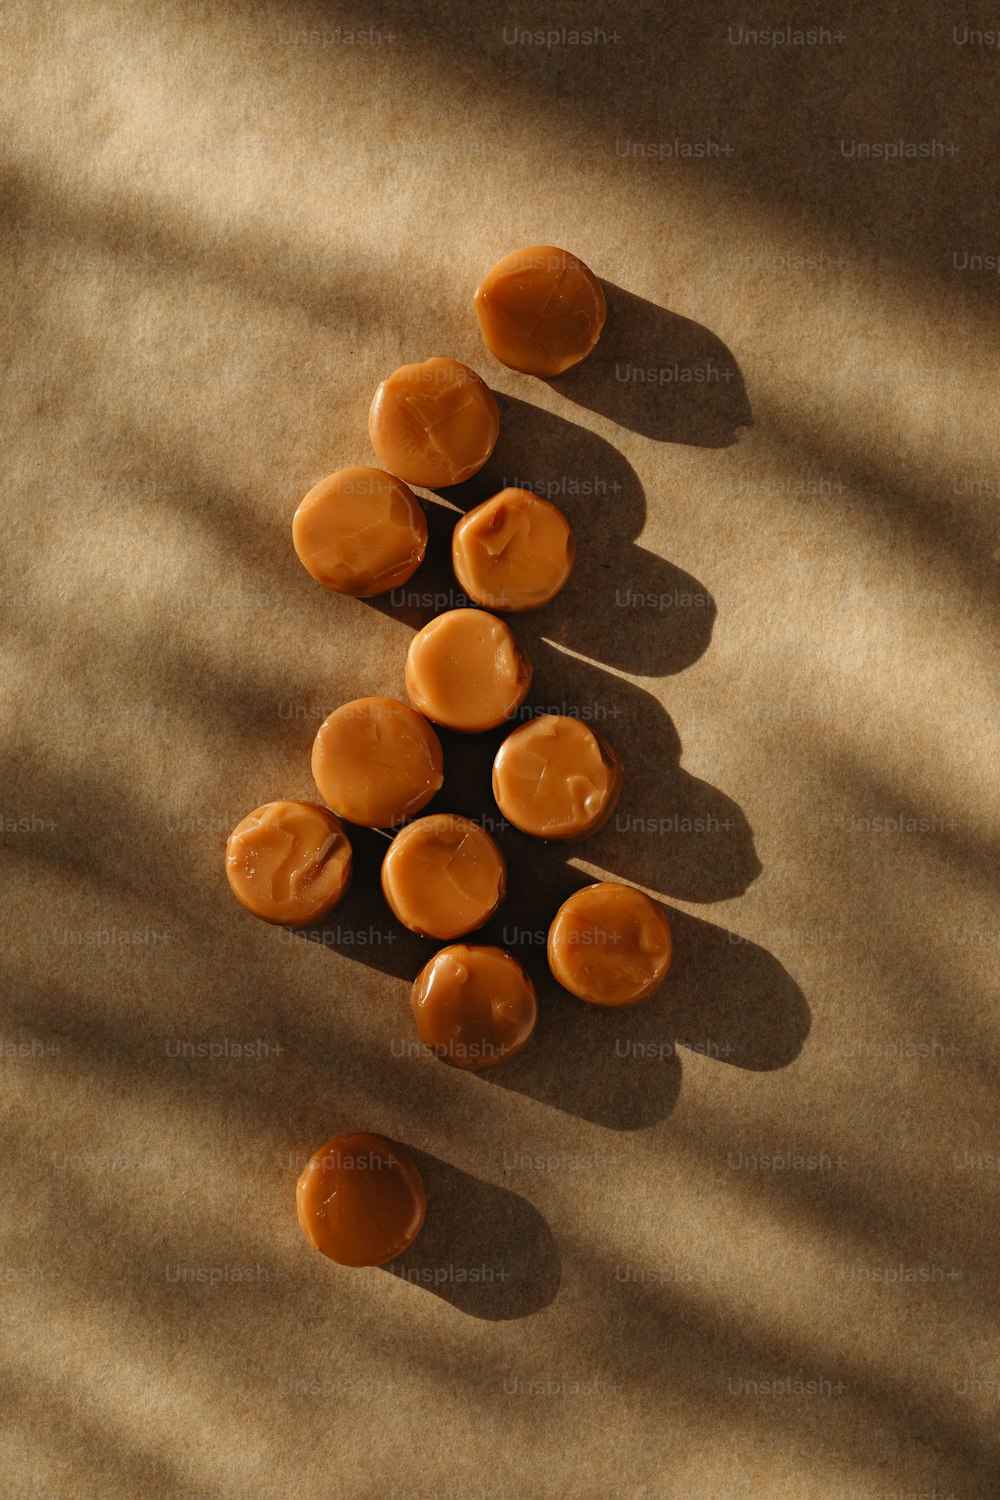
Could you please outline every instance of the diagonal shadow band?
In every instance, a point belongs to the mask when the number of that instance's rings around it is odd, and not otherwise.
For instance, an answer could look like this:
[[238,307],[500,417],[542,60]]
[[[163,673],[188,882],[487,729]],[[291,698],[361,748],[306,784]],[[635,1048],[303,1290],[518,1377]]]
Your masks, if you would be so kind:
[[427,1290],[468,1315],[491,1321],[511,1320],[535,1314],[554,1300],[560,1283],[560,1259],[555,1240],[545,1219],[526,1199],[508,1189],[479,1179],[428,1153],[408,1146],[424,1179],[428,1200],[434,1206],[416,1240],[406,1251],[381,1269]]

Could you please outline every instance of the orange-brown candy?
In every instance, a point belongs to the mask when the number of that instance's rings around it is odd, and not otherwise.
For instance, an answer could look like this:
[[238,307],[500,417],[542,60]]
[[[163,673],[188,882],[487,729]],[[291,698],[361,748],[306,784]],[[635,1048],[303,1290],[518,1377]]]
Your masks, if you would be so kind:
[[489,271],[475,292],[475,309],[480,331],[487,348],[500,362],[515,370],[544,377],[557,376],[583,359],[596,346],[606,319],[606,299],[599,280],[582,261],[567,251],[551,246],[534,246],[509,253]]
[[513,715],[526,697],[531,681],[531,666],[508,625],[494,615],[475,609],[455,609],[435,617],[412,638],[406,660],[405,680],[408,696],[417,709],[439,725],[464,732],[481,732],[498,726]]
[[543,714],[521,726],[506,738],[495,757],[492,780],[494,797],[504,816],[523,833],[546,839],[574,839],[594,832],[608,819],[619,797],[623,766],[613,749],[584,723],[575,717]]
[[472,600],[491,609],[522,611],[538,608],[556,596],[567,582],[575,556],[575,541],[569,524],[560,509],[529,491],[509,487],[467,513],[454,528],[452,546],[453,567],[459,583]]
[[671,964],[672,940],[669,924],[661,909],[641,891],[619,883],[605,882],[582,888],[562,904],[550,928],[547,948],[550,971],[563,988],[587,1002],[608,1007],[628,1007],[649,998],[660,986]]
[[410,1154],[399,1144],[381,1135],[351,1132],[331,1140],[313,1155],[297,1181],[296,1198],[299,1224],[312,1246],[335,1262],[352,1267],[381,1265],[403,1252],[419,1234],[426,1214],[426,1194],[420,1173]]
[[292,801],[275,801],[260,807],[243,819],[228,837],[226,852],[226,873],[232,891],[243,906],[257,917],[278,924],[299,924],[311,922],[339,902],[349,886],[352,862],[352,848],[337,818],[327,809],[315,804]]
[[400,586],[410,578],[424,557],[428,535],[426,519],[417,498],[402,481],[376,468],[350,467],[330,475],[313,487],[301,502],[293,517],[293,542],[300,561],[317,581],[336,592],[366,599]]
[[438,357],[401,367],[378,385],[369,413],[369,437],[376,454],[389,469],[409,483],[431,488],[451,486],[466,480],[484,466],[494,448],[499,432],[499,410],[489,387],[475,371],[456,360]]
[[470,1070],[488,1070],[515,1056],[531,1037],[538,1017],[534,986],[519,961],[499,947],[453,944],[437,952],[419,973],[411,991],[411,1003],[421,1040],[445,1061]]
[[381,884],[388,905],[402,925],[422,935],[445,940],[454,939],[482,926],[495,912],[506,892],[506,861],[497,843],[477,824],[459,815],[437,814],[421,818],[403,828],[394,838],[382,863]]
[[443,784],[443,757],[439,739],[426,719],[409,706],[391,698],[374,697],[350,701],[331,713],[317,732],[312,751],[312,775],[321,794],[340,816],[359,825],[382,828],[395,826],[426,806]]

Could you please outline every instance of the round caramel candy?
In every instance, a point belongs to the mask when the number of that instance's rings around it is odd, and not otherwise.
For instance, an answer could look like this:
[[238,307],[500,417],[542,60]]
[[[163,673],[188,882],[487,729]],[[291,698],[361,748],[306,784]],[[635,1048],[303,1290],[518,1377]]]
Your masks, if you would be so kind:
[[574,839],[593,833],[607,820],[617,803],[622,779],[622,764],[613,749],[581,720],[568,716],[543,714],[521,726],[506,738],[495,757],[492,780],[494,796],[504,817],[524,833],[544,839]]
[[557,376],[582,360],[596,345],[606,320],[606,300],[600,282],[590,269],[573,254],[552,246],[534,246],[509,253],[488,272],[475,292],[475,313],[485,345],[500,362],[516,370],[544,377]]
[[468,597],[492,610],[524,611],[540,607],[557,595],[568,580],[575,556],[575,539],[566,518],[558,508],[528,490],[509,488],[471,510],[458,523],[453,533],[452,554],[455,575]]
[[312,750],[312,775],[321,794],[340,816],[359,825],[382,828],[393,827],[426,806],[443,784],[443,757],[439,739],[426,719],[409,706],[391,698],[374,697],[354,700],[331,712],[318,731]]
[[345,1266],[376,1266],[395,1258],[413,1242],[423,1225],[426,1209],[426,1195],[421,1175],[411,1156],[402,1146],[381,1135],[362,1133],[344,1134],[326,1143],[308,1162],[297,1182],[296,1196],[299,1224],[311,1245],[334,1261]]
[[342,899],[351,880],[352,848],[337,818],[326,807],[297,801],[275,801],[260,807],[243,819],[228,837],[226,852],[226,873],[232,891],[243,906],[257,917],[278,924],[304,924],[316,919]]
[[466,732],[479,732],[497,727],[514,714],[524,700],[531,682],[531,666],[508,625],[497,617],[480,610],[468,608],[448,611],[434,618],[413,637],[406,657],[405,680],[408,696],[415,707],[440,726]]
[[466,480],[484,466],[494,448],[499,432],[499,410],[489,387],[475,371],[458,361],[437,356],[422,363],[403,365],[378,386],[369,413],[369,437],[376,454],[389,469],[409,483],[431,488],[451,486]]
[[410,578],[424,557],[428,538],[427,523],[421,506],[406,484],[393,476],[375,468],[351,466],[322,479],[303,499],[293,518],[293,544],[302,564],[317,581],[336,592],[366,599],[400,586]]
[[549,930],[547,950],[550,969],[560,985],[583,1000],[603,1006],[620,1007],[633,1005],[650,997],[659,988],[669,968],[672,951],[671,929],[661,909],[643,892],[620,883],[604,882],[582,888],[562,904]]
[[411,1003],[421,1040],[445,1061],[470,1070],[484,1070],[497,1066],[517,1054],[533,1034],[538,1014],[533,984],[518,960],[499,947],[453,944],[437,952],[419,973],[411,991]]
[[391,909],[402,925],[422,935],[449,941],[482,926],[497,909],[506,891],[506,861],[497,843],[478,824],[458,815],[436,813],[408,824],[395,836],[383,861],[381,873],[382,890]]

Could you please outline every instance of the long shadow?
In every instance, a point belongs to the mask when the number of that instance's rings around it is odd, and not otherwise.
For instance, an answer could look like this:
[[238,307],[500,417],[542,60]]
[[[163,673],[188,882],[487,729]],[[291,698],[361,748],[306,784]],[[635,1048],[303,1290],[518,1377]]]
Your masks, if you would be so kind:
[[607,321],[597,346],[583,362],[547,383],[561,395],[640,434],[661,441],[711,448],[726,448],[737,441],[741,429],[752,425],[752,411],[743,376],[731,350],[709,329],[608,282],[602,281],[607,301]]
[[617,750],[624,764],[623,789],[613,816],[595,835],[561,850],[668,898],[707,903],[742,896],[762,870],[749,824],[740,807],[724,793],[681,768],[682,742],[670,717],[656,698],[627,680],[559,650],[539,635],[526,635],[522,627],[521,636],[535,670],[525,713],[552,711],[581,718]]
[[493,1321],[521,1318],[541,1310],[554,1300],[560,1283],[560,1260],[556,1244],[545,1218],[525,1199],[508,1189],[480,1180],[427,1152],[410,1149],[424,1178],[429,1207],[426,1223],[410,1249],[382,1268],[387,1272],[423,1288],[471,1316]]
[[610,443],[585,428],[524,401],[495,392],[501,415],[500,439],[487,465],[468,482],[438,492],[438,501],[427,499],[429,543],[425,562],[405,587],[368,603],[418,629],[440,610],[467,604],[450,566],[450,537],[460,514],[507,487],[526,488],[552,501],[566,514],[577,540],[576,560],[567,587],[544,610],[513,619],[516,630],[525,621],[536,622],[547,638],[618,669],[653,677],[675,674],[692,665],[708,648],[717,611],[707,587],[693,576],[635,543],[646,522],[646,497],[636,472]]

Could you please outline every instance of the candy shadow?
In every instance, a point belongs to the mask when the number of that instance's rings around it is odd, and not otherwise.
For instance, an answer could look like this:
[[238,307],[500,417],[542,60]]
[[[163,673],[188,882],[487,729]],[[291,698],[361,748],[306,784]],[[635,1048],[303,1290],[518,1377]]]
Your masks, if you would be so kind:
[[535,670],[526,711],[552,712],[579,718],[613,746],[624,764],[620,801],[603,828],[586,839],[557,847],[600,867],[611,876],[644,886],[665,898],[694,902],[727,900],[743,895],[762,871],[749,821],[737,803],[717,788],[682,768],[682,741],[669,714],[654,696],[627,680],[562,651],[540,636],[521,636]]
[[800,987],[771,953],[734,933],[661,903],[674,939],[671,967],[659,993],[633,1008],[604,1008],[580,1001],[557,985],[549,972],[545,949],[548,925],[562,901],[597,878],[555,861],[553,846],[540,846],[523,878],[511,892],[502,910],[476,939],[502,945],[522,962],[536,985],[540,1016],[534,1037],[514,1060],[480,1076],[487,1083],[502,1086],[594,1123],[621,1131],[647,1127],[670,1115],[678,1099],[682,1075],[679,1047],[749,1071],[771,1071],[788,1065],[799,1055],[810,1030],[811,1012]]
[[535,1314],[553,1301],[560,1285],[561,1263],[555,1240],[545,1219],[527,1200],[508,1189],[480,1180],[425,1152],[409,1148],[423,1176],[429,1205],[425,1225],[412,1246],[382,1269],[441,1298],[467,1315],[490,1321],[514,1320]]
[[752,425],[752,410],[741,371],[733,354],[715,334],[696,322],[664,309],[611,283],[602,281],[608,305],[607,322],[598,344],[589,356],[565,373],[545,383],[570,400],[640,434],[657,440],[709,448],[728,447],[737,441],[741,429]]

